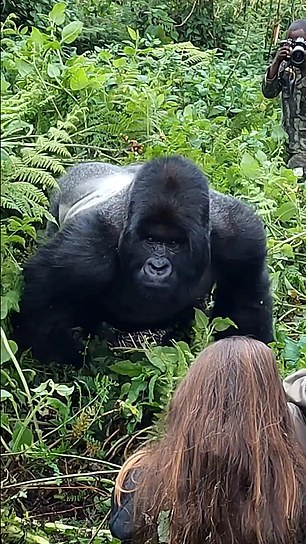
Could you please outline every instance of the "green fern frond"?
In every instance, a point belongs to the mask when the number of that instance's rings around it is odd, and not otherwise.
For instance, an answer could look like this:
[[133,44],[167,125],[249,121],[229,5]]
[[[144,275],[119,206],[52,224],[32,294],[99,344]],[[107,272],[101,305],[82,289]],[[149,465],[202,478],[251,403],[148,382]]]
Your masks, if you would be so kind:
[[17,173],[16,179],[36,185],[41,186],[44,188],[54,188],[57,184],[55,178],[48,172],[40,168],[34,167],[28,167],[24,166]]
[[41,138],[39,142],[37,142],[37,149],[42,152],[49,151],[52,153],[59,155],[61,157],[66,158],[70,158],[71,154],[67,148],[64,143],[58,142],[59,141],[48,140],[45,138]]
[[45,195],[42,190],[27,182],[17,182],[11,183],[13,182],[5,183],[2,189],[1,204],[3,208],[17,211],[23,215],[26,215],[30,217],[49,217],[50,215],[47,209],[48,207],[48,199]]
[[39,152],[35,149],[24,148],[21,151],[23,157],[26,165],[37,168],[42,168],[46,170],[50,170],[52,173],[61,175],[66,171],[58,158],[47,155],[43,153]]
[[10,178],[12,182],[17,181],[22,181],[30,183],[34,185],[41,186],[43,189],[48,188],[53,188],[57,186],[57,183],[53,175],[41,168],[37,167],[31,167],[25,165],[25,159],[23,158],[12,155],[9,160],[10,160],[11,168]]
[[71,143],[71,137],[68,133],[67,131],[62,128],[55,127],[51,127],[48,132],[48,137],[53,140],[59,142],[67,142]]
[[210,61],[212,56],[215,52],[214,50],[210,50],[202,51],[195,46],[190,42],[180,42],[182,43],[169,44],[165,46],[165,48],[176,52],[180,53],[186,57],[185,59],[188,64],[206,64]]

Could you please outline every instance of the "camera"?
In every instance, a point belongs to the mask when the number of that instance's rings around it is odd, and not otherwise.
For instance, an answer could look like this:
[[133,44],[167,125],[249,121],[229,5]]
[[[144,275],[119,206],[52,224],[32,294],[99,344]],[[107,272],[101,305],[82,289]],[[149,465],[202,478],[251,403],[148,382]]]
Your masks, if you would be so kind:
[[294,40],[288,40],[289,44],[292,48],[292,52],[289,60],[289,64],[291,64],[294,66],[299,67],[305,61],[306,57],[306,42],[303,37],[299,37]]

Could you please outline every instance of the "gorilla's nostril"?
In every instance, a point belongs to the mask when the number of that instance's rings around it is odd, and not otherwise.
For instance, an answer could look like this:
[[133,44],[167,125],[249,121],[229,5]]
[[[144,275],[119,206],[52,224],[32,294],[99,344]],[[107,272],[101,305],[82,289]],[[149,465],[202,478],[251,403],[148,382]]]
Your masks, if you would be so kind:
[[171,263],[165,258],[152,258],[148,259],[144,267],[144,269],[147,275],[155,277],[157,276],[166,277],[170,276],[172,269]]
[[151,267],[156,270],[161,271],[169,267],[169,262],[164,259],[159,259],[161,260],[156,260],[150,263]]

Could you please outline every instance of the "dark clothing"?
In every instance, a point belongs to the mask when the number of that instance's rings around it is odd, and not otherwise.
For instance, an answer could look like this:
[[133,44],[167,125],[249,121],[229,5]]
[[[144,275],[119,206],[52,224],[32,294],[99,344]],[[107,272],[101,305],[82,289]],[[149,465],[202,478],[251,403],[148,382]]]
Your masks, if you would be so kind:
[[[125,479],[123,487],[126,492],[121,493],[120,498],[120,505],[116,503],[114,496],[112,498],[112,504],[109,522],[109,527],[112,535],[117,539],[121,540],[122,544],[132,544],[136,536],[141,533],[141,535],[147,534],[147,538],[152,537],[157,537],[157,531],[156,524],[152,524],[150,516],[144,513],[141,517],[141,519],[135,520],[134,517],[133,491],[137,485],[142,471],[138,469],[131,471]],[[144,542],[147,542],[144,537]]]
[[[135,489],[135,480],[133,475],[127,477],[124,483],[124,489],[132,491],[129,493],[121,493],[120,507],[116,502],[113,496],[112,503],[111,513],[109,521],[109,525],[112,536],[120,540],[122,544],[133,544],[135,541],[135,537],[144,526],[150,522],[149,516],[143,513],[143,519],[136,523],[133,518],[133,489]],[[306,544],[306,500],[305,502],[305,507],[303,511],[301,521],[297,530],[296,544]],[[169,541],[163,536],[159,537],[157,526],[150,523],[150,535],[155,544],[163,544]],[[149,535],[147,537],[139,540],[144,544],[148,541]],[[209,539],[206,543],[209,544]],[[248,542],[243,543],[248,544]]]
[[110,531],[114,537],[122,541],[122,543],[127,544],[131,542],[135,532],[133,521],[133,495],[134,483],[131,477],[127,477],[124,483],[124,489],[132,491],[129,493],[121,493],[120,507],[115,501],[114,494],[112,497],[112,504],[109,522]]
[[301,72],[298,68],[289,66],[287,62],[283,61],[280,66],[278,73],[273,79],[268,79],[268,70],[262,84],[262,92],[266,98],[274,98],[281,93],[282,105],[282,119],[283,127],[288,136],[288,142],[287,147],[290,158],[290,162],[289,167],[294,168],[301,167],[306,169],[306,76],[303,76]]

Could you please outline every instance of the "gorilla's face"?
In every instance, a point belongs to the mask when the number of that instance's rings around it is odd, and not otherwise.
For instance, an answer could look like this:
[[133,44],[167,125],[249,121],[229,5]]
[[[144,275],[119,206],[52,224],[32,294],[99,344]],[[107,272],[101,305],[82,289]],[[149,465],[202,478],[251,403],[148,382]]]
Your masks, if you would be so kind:
[[[124,276],[128,281],[128,287],[131,291],[146,299],[150,299],[153,305],[162,302],[173,305],[182,305],[186,300],[190,300],[190,295],[200,281],[205,267],[208,263],[208,250],[203,251],[203,243],[200,251],[193,247],[189,234],[180,225],[170,221],[153,220],[150,218],[140,221],[137,227],[126,232],[120,248],[121,264]],[[205,232],[200,240],[204,239]]]
[[137,283],[142,285],[147,289],[173,291],[177,286],[180,274],[180,269],[188,257],[188,239],[185,232],[176,225],[170,224],[144,222],[138,229],[138,254],[140,258],[138,265],[134,270],[134,277]]
[[202,277],[210,261],[209,195],[207,181],[202,172],[185,159],[176,158],[158,159],[144,165],[137,175],[131,191],[126,224],[119,242],[119,255],[121,263],[122,277],[126,292],[140,307],[142,302],[147,302],[143,305],[151,315],[161,313],[161,304],[164,311],[177,309],[190,302],[191,297]]

